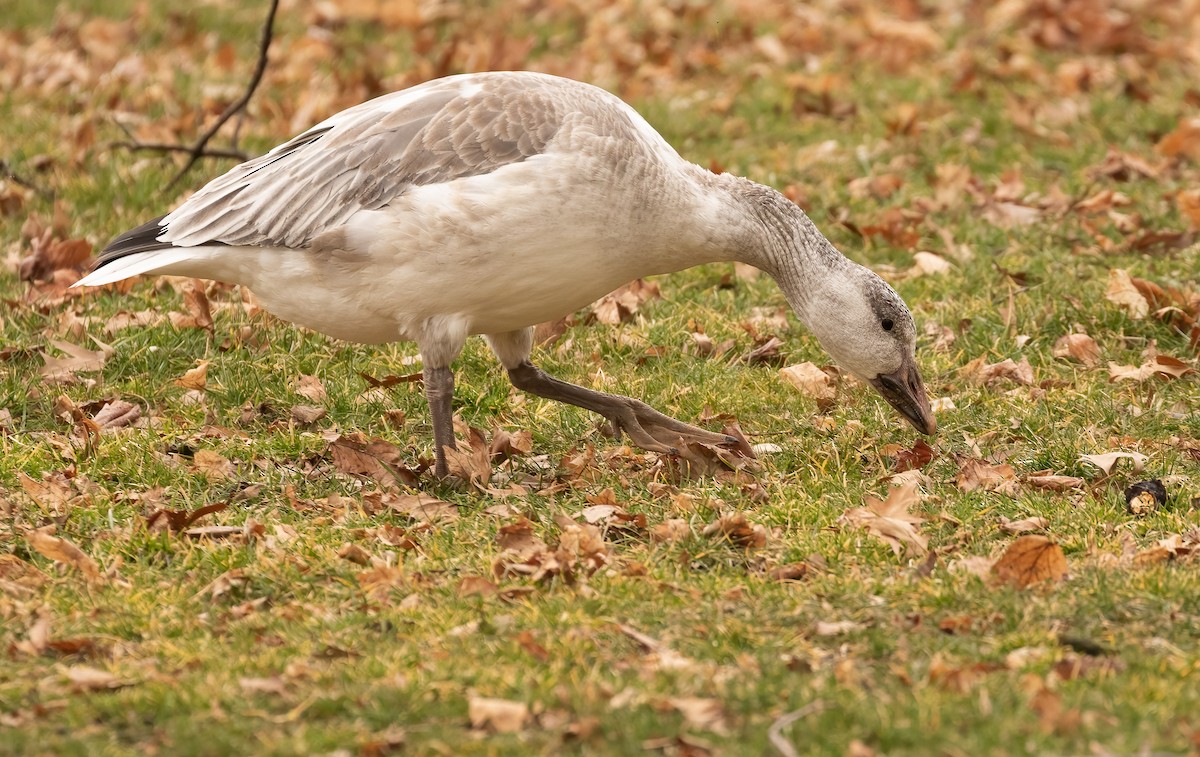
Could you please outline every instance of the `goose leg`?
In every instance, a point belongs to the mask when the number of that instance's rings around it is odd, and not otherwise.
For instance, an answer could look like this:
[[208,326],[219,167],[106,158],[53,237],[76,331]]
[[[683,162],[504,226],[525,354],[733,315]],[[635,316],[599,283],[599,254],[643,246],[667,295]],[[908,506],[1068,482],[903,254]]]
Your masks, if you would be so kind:
[[454,383],[453,371],[448,367],[424,369],[424,385],[426,397],[430,408],[433,429],[435,452],[435,475],[440,478],[446,478],[449,472],[446,458],[445,449],[456,449],[453,426],[453,416],[452,403]]
[[550,376],[530,362],[533,328],[487,336],[487,341],[506,369],[514,386],[531,394],[577,406],[597,413],[609,420],[614,436],[619,437],[623,431],[637,447],[656,452],[675,452],[680,442],[698,442],[716,445],[738,445],[738,440],[728,435],[712,432],[684,423],[659,412],[639,400],[584,388]]
[[634,444],[646,450],[660,452],[675,452],[680,442],[698,442],[716,445],[737,445],[739,440],[725,434],[715,433],[679,421],[655,410],[642,401],[624,396],[595,391],[554,378],[529,362],[524,362],[508,370],[511,381],[517,388],[539,396],[584,408],[600,414],[609,420],[614,436],[619,437],[623,431]]

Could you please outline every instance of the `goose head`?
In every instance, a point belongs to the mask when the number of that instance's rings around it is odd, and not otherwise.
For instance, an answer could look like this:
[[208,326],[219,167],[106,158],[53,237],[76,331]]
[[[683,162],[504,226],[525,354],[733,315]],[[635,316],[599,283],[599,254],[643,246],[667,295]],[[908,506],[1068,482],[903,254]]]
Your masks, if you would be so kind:
[[915,358],[916,329],[911,313],[900,296],[875,273],[857,264],[848,262],[838,273],[827,278],[817,295],[807,299],[807,323],[824,347],[842,368],[871,386],[922,434],[935,434],[937,426]]

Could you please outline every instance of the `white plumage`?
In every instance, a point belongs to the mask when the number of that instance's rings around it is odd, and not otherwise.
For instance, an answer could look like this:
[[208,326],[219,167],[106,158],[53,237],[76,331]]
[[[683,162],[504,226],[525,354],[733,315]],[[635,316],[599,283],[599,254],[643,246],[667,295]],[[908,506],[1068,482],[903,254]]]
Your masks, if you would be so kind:
[[333,336],[360,342],[416,341],[424,357],[426,388],[431,404],[439,474],[446,472],[442,447],[453,446],[450,403],[454,377],[449,368],[469,334],[485,334],[518,388],[600,412],[644,448],[668,451],[682,439],[728,444],[730,439],[665,417],[636,400],[587,390],[551,378],[529,363],[532,326],[576,310],[635,277],[670,272],[710,261],[741,260],[765,269],[779,282],[795,311],[843,366],[876,386],[919,430],[932,433],[935,426],[913,357],[915,329],[905,304],[880,278],[838,253],[796,206],[769,188],[733,176],[713,174],[682,159],[632,108],[603,90],[575,81],[535,73],[501,72],[448,77],[370,101],[332,116],[303,134],[211,181],[175,210],[115,239],[80,285],[101,285],[142,273],[185,275],[248,285],[274,315]]

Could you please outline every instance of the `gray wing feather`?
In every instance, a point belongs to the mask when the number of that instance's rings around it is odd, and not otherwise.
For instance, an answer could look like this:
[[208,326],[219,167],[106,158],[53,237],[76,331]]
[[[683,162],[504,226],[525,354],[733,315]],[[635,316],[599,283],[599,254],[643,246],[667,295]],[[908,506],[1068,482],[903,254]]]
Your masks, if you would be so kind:
[[[240,165],[209,183],[164,219],[162,241],[187,246],[218,242],[231,245],[306,247],[319,234],[341,226],[357,211],[382,208],[411,186],[435,184],[489,172],[544,152],[573,106],[562,84],[545,76],[512,75],[456,77],[386,96],[342,112],[260,157]],[[389,98],[408,98],[402,107],[389,107]],[[466,97],[465,88],[482,87]]]

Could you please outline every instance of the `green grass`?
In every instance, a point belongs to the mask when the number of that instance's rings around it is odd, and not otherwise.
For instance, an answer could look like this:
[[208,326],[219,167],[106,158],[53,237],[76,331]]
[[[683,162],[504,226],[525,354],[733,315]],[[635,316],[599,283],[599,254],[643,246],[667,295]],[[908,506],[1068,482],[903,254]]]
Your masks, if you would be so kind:
[[[1109,216],[1048,212],[1028,226],[995,226],[969,193],[933,208],[938,165],[965,164],[983,197],[1017,174],[1026,198],[1121,191],[1144,229],[1187,229],[1173,195],[1200,182],[1198,166],[1183,160],[1152,179],[1121,181],[1089,174],[1111,147],[1155,162],[1154,143],[1194,109],[1195,61],[1040,48],[1021,24],[990,29],[933,14],[948,47],[894,69],[865,46],[861,21],[836,19],[824,35],[787,37],[799,51],[788,66],[767,65],[751,43],[754,33],[791,34],[787,12],[752,23],[727,9],[680,3],[651,23],[545,4],[522,11],[472,8],[413,30],[354,19],[308,35],[307,7],[281,20],[271,71],[243,127],[243,144],[261,150],[290,135],[299,104],[312,101],[306,124],[444,60],[447,72],[480,66],[495,39],[533,36],[529,61],[494,58],[596,80],[624,93],[687,158],[802,191],[811,216],[846,254],[868,265],[908,269],[914,249],[946,253],[946,238],[973,251],[947,274],[897,281],[919,323],[950,326],[957,339],[940,351],[923,335],[918,353],[931,396],[949,398],[918,511],[938,560],[930,573],[837,517],[887,489],[892,445],[911,446],[915,437],[877,397],[846,383],[827,413],[779,379],[773,366],[739,361],[755,345],[743,325],[756,307],[785,304],[768,277],[721,288],[728,266],[707,266],[659,279],[664,295],[622,326],[578,325],[535,357],[549,372],[586,385],[601,367],[609,385],[683,419],[730,412],[753,441],[779,444],[753,482],[704,477],[661,490],[668,474],[598,433],[595,416],[514,393],[482,341],[471,341],[457,364],[456,410],[471,426],[528,430],[551,466],[593,446],[596,462],[552,491],[505,499],[426,482],[426,491],[458,505],[460,518],[422,532],[413,551],[377,541],[375,529],[414,523],[371,504],[374,484],[335,470],[326,437],[354,431],[394,443],[410,466],[432,454],[427,410],[417,384],[365,399],[361,373],[410,374],[413,345],[354,346],[244,312],[237,289],[213,288],[214,333],[162,323],[107,333],[103,324],[120,311],[183,311],[173,287],[144,281],[128,293],[32,302],[14,267],[31,250],[21,231],[28,216],[53,217],[51,197],[24,191],[24,206],[0,219],[0,243],[12,263],[0,275],[0,405],[13,419],[0,433],[0,552],[38,570],[41,580],[0,583],[0,754],[379,754],[400,741],[411,754],[639,753],[655,743],[734,754],[773,754],[767,731],[783,714],[814,705],[786,734],[801,754],[844,754],[854,740],[887,755],[1184,753],[1200,745],[1200,585],[1194,557],[1136,567],[1126,555],[1197,527],[1198,381],[1109,382],[1107,372],[1052,357],[1055,340],[1080,325],[1113,363],[1141,364],[1146,347],[1189,360],[1187,339],[1157,319],[1132,320],[1103,297],[1111,267],[1169,286],[1196,286],[1200,248],[1102,252],[1085,224],[1119,243],[1126,236]],[[0,51],[0,159],[60,202],[69,235],[97,243],[162,212],[231,163],[206,160],[169,193],[175,163],[109,148],[120,118],[194,135],[198,103],[217,113],[249,72],[261,10],[217,2],[184,8],[153,1],[113,52],[79,50],[78,27],[93,17],[124,18],[124,6],[16,1]],[[460,596],[462,578],[494,575],[502,502],[529,518],[544,541],[559,540],[558,515],[577,513],[610,488],[618,504],[654,525],[684,517],[698,533],[673,544],[610,534],[613,564],[581,582],[497,579],[513,595]],[[1012,540],[998,520],[1044,515],[1071,568],[1065,582],[1020,591],[950,569],[961,558],[998,555]],[[1087,115],[1052,127],[1067,138],[1039,137],[1014,125],[1009,91],[1037,106],[1060,102],[1054,71],[1076,60],[1115,77],[1075,96]],[[1089,479],[1079,491],[963,492],[954,482],[963,460],[981,455],[1027,474],[1044,469]],[[61,394],[77,405],[111,397],[138,403],[148,425],[100,434],[90,445],[59,413]],[[188,509],[229,501],[199,525],[262,525],[256,540],[192,540],[145,527],[155,508]],[[55,384],[38,373],[51,339],[93,346],[86,333],[114,348],[104,367]],[[855,106],[847,116],[795,112],[788,76],[806,72],[805,54],[818,70],[844,76],[834,100]],[[30,548],[25,531],[52,523],[108,573],[94,584]],[[533,719],[516,735],[472,730],[467,704],[474,695],[525,702]],[[770,530],[766,548],[748,550],[698,532],[722,511],[739,511]],[[1039,386],[982,386],[961,373],[976,358],[1030,360]],[[1167,481],[1169,506],[1140,519],[1126,514],[1122,488],[1143,476]],[[1146,472],[1101,477],[1078,456],[1118,449],[1149,454]],[[920,211],[909,222],[918,240],[911,249],[853,231],[880,223],[889,209]],[[347,542],[402,570],[372,592],[367,569],[337,555]],[[787,363],[829,360],[793,318],[782,349]],[[723,723],[689,724],[670,700],[683,696],[719,700]],[[1112,651],[1077,677],[1062,672],[1083,655],[1059,643],[1063,635],[1092,641]],[[1155,3],[1136,22],[1168,51],[1182,36]],[[891,171],[904,179],[892,197],[855,196],[850,181]],[[19,475],[62,482],[75,497],[65,506],[28,495]],[[651,635],[686,660],[677,667],[659,665],[620,625]],[[111,672],[123,686],[91,691],[70,682],[79,665]],[[173,382],[202,359],[210,361],[202,404]],[[29,634],[46,617],[51,641],[89,640],[76,654],[37,648]],[[770,580],[770,568],[803,560],[823,567],[796,584]],[[192,463],[198,449],[229,459],[233,474],[213,480]],[[618,27],[653,53],[642,68],[613,68],[627,54]],[[919,130],[893,135],[890,114],[904,102],[919,106]],[[288,421],[294,404],[322,404],[329,414],[310,429]],[[694,354],[691,331],[735,345],[716,360]],[[92,72],[45,87],[28,70],[38,60],[51,70]],[[319,375],[329,397],[317,403],[294,391],[299,375]],[[981,68],[973,88],[954,89],[965,49]],[[308,69],[293,61],[316,38],[333,46]],[[233,41],[238,62],[227,71],[212,63],[221,41]],[[855,621],[847,634],[821,636],[818,622]],[[1148,100],[1127,97],[1121,83],[1141,76]],[[1015,49],[1032,67],[998,73]],[[805,151],[831,139],[837,146],[821,158]],[[150,68],[131,75],[133,54]],[[1019,287],[999,269],[1028,276]]]

